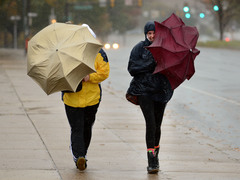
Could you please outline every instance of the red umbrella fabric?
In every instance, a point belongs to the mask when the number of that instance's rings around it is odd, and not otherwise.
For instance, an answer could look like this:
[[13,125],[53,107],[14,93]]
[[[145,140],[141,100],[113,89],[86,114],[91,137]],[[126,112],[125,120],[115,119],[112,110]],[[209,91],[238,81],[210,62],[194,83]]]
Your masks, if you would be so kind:
[[155,38],[153,42],[150,46],[146,47],[152,54],[157,63],[154,73],[158,73],[159,72],[165,75],[168,79],[173,89],[177,88],[185,79],[190,79],[195,72],[194,63],[195,57],[201,52],[195,48],[199,35],[197,28],[195,27],[186,26],[180,17],[179,17],[173,13],[170,17],[161,23],[155,21]]

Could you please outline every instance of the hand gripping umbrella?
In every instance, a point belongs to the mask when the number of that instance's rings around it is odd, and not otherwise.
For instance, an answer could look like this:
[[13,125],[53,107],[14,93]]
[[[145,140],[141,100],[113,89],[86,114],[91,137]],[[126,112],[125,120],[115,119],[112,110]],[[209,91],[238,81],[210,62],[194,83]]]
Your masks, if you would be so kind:
[[89,74],[95,71],[94,64],[96,56],[99,51],[102,47],[102,44],[95,39],[86,26],[75,25],[71,24],[61,23],[55,23],[46,27],[35,35],[29,42],[28,48],[27,61],[27,73],[32,79],[36,81],[45,92],[48,95],[52,93],[65,90],[75,92],[79,84],[84,77]]
[[155,38],[153,42],[150,46],[146,47],[152,54],[157,63],[154,73],[158,73],[159,72],[165,75],[168,79],[171,85],[172,89],[176,88],[186,79],[190,79],[195,72],[194,64],[194,60],[200,52],[199,50],[195,48],[199,35],[197,29],[194,27],[186,26],[182,20],[177,16],[173,13],[170,17],[161,23],[155,21]]

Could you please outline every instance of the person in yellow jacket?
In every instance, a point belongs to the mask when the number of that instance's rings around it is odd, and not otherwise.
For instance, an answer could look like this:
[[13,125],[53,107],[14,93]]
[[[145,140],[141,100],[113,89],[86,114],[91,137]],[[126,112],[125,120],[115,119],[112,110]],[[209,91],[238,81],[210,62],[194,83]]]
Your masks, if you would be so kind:
[[100,100],[101,102],[102,91],[100,83],[108,78],[110,69],[108,59],[106,54],[102,48],[97,55],[95,61],[95,66],[96,72],[88,75],[82,80],[81,84],[81,90],[73,93],[69,92],[63,92],[62,96],[67,116],[71,129],[71,149],[74,161],[76,165],[79,170],[85,170],[87,166],[86,160],[87,162],[86,156],[88,148],[90,144],[92,133],[92,128],[95,121],[95,117],[99,106]]

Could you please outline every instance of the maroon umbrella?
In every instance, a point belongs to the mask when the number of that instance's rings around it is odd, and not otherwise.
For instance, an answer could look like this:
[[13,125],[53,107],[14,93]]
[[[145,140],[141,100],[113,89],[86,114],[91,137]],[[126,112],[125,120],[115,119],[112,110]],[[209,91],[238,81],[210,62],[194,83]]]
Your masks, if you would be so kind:
[[146,47],[152,54],[157,62],[157,65],[155,69],[154,74],[159,72],[165,75],[168,79],[173,89],[177,88],[185,79],[190,79],[195,72],[194,64],[194,60],[200,52],[199,50],[195,48],[199,35],[196,27],[186,26],[182,20],[177,16],[173,13],[170,17],[161,23],[155,21],[155,38],[153,42],[150,46]]

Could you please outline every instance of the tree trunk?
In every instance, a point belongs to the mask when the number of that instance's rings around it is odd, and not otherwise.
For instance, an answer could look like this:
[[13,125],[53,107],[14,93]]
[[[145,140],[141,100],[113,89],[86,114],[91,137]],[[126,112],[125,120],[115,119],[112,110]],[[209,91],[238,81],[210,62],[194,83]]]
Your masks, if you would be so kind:
[[219,8],[218,14],[219,26],[220,39],[222,42],[223,38],[224,32],[223,17],[224,16],[223,12],[224,14],[223,9],[223,5],[221,1],[217,1],[217,4]]

